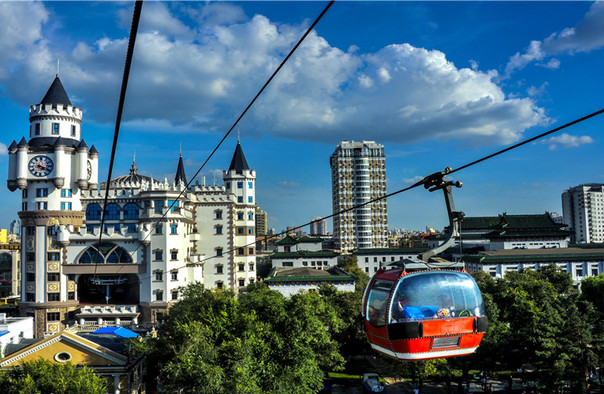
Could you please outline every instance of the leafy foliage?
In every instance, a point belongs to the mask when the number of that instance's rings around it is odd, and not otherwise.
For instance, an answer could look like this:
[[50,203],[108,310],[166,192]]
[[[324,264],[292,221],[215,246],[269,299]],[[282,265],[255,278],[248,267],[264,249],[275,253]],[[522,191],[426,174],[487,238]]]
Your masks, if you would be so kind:
[[89,369],[85,367],[81,368],[77,368],[69,363],[59,364],[43,359],[23,363],[11,369],[0,373],[0,392],[7,394],[25,393],[29,394],[48,393],[87,394],[99,394],[107,392],[104,379],[96,375]]
[[197,283],[186,288],[183,299],[172,308],[166,323],[162,328],[158,338],[147,342],[147,350],[159,367],[160,389],[167,392],[180,391],[184,392],[241,393],[280,392],[302,393],[318,391],[322,387],[323,369],[336,369],[343,363],[338,344],[333,338],[343,327],[342,321],[331,306],[317,293],[305,293],[286,298],[262,284],[257,284],[249,287],[249,292],[236,297],[232,292],[219,290],[209,291]]

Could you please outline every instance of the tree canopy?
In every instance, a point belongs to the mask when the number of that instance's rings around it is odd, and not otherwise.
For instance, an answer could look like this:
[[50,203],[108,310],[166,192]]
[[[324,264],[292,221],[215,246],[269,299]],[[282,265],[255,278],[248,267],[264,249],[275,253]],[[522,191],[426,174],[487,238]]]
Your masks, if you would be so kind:
[[106,392],[106,387],[104,379],[96,375],[88,367],[78,368],[69,363],[59,364],[47,360],[41,359],[22,363],[10,369],[0,372],[0,391],[4,394],[11,394],[24,393],[31,394],[54,393],[77,394],[101,394]]

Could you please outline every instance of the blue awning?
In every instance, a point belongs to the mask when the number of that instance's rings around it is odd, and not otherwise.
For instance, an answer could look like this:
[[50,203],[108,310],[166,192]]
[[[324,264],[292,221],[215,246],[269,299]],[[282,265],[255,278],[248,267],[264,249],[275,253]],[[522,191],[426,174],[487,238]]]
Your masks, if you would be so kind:
[[94,334],[113,334],[120,337],[125,338],[133,338],[138,336],[138,334],[130,330],[123,327],[102,327],[91,333]]

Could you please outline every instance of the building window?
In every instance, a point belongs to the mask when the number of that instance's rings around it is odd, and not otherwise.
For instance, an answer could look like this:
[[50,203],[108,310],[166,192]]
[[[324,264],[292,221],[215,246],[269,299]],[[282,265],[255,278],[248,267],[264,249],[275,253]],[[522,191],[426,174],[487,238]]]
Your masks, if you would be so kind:
[[72,197],[72,190],[70,189],[61,189],[61,197]]
[[91,204],[87,206],[86,211],[86,220],[101,220],[101,217],[102,211],[99,205],[97,204]]
[[239,235],[243,235],[244,233],[244,228],[242,227],[238,227],[237,230],[237,234]]
[[60,261],[60,253],[58,252],[49,252],[48,251],[47,256],[48,261]]
[[223,227],[221,225],[217,225],[215,228],[216,232],[216,234],[222,234]]
[[26,273],[26,281],[30,282],[34,282],[35,280],[35,273]]
[[59,123],[52,123],[52,134],[57,135],[59,134]]
[[35,252],[27,252],[26,255],[26,260],[30,262],[35,262]]
[[248,212],[248,220],[254,220],[254,213],[250,212],[249,214]]
[[177,224],[173,224],[169,227],[171,228],[171,232],[170,233],[174,235],[175,234],[177,234],[177,230],[178,226]]
[[163,301],[163,291],[159,290],[157,290],[156,293],[156,301]]
[[230,189],[231,187],[231,182],[226,182],[225,185],[227,189]]
[[253,263],[249,263],[249,271],[254,271],[254,265]]
[[70,202],[61,202],[61,210],[72,210],[72,203]]
[[75,292],[68,292],[68,300],[75,300]]
[[171,253],[171,260],[177,260],[178,258],[178,250],[172,250]]
[[136,224],[132,223],[130,223],[126,225],[127,227],[127,232],[130,233],[135,233],[136,231]]
[[242,189],[243,187],[243,183],[244,182],[241,181],[237,182],[237,187],[238,189]]
[[239,263],[238,266],[238,270],[241,272],[245,271],[245,264],[241,263]]
[[139,209],[140,209],[138,205],[134,203],[129,203],[124,206],[123,212],[124,210],[124,219],[139,219]]
[[282,265],[284,267],[293,267],[293,262],[289,261],[291,262],[283,262]]
[[172,292],[172,300],[177,300],[178,298],[178,292],[179,291],[175,290],[173,291]]
[[60,293],[48,293],[48,295],[47,297],[49,302],[59,301],[60,299]]
[[245,279],[239,279],[238,284],[239,282],[239,287],[241,287],[245,286]]
[[238,248],[237,254],[240,255],[244,255],[244,248]]
[[249,255],[254,255],[254,248],[249,248]]
[[35,300],[35,293],[28,293],[30,292],[26,293],[26,302],[34,302]]
[[237,199],[238,203],[243,203],[243,196],[238,196]]
[[41,128],[39,123],[36,123],[35,126],[35,135],[40,135]]
[[23,189],[22,192],[22,198],[27,198],[28,196],[28,189]]
[[76,127],[77,126],[73,125],[71,127],[71,136],[76,136]]
[[168,200],[168,206],[170,207],[170,211],[173,212],[179,212],[179,201],[172,200]]
[[155,251],[155,260],[158,261],[162,261],[163,259],[163,250],[159,249]]
[[174,270],[175,271],[171,271],[171,280],[175,281],[178,280],[178,271]]
[[222,210],[216,210],[215,213],[215,218],[218,219],[222,219]]
[[221,265],[216,265],[216,274],[222,274],[223,272],[223,266]]
[[159,214],[163,213],[164,201],[162,200],[155,200],[154,203],[155,213],[159,213]]
[[253,203],[253,198],[254,197],[250,196],[248,198],[248,203]]
[[237,219],[239,220],[243,220],[244,218],[244,213],[242,212],[238,212],[237,215]]
[[223,288],[223,282],[219,281],[217,282],[216,283],[216,288],[221,289]]
[[155,226],[155,234],[162,234],[163,232],[163,225],[159,224]]
[[216,248],[216,255],[219,257],[223,255],[223,249],[221,248]]
[[249,181],[248,183],[248,187],[249,189],[253,189],[253,182]]
[[48,312],[47,315],[47,321],[59,321],[60,319],[60,312]]
[[27,202],[23,202],[22,205],[22,211],[27,211]]
[[36,197],[47,197],[48,195],[48,188],[37,188],[36,191]]
[[59,273],[48,273],[47,276],[47,281],[50,282],[57,282],[60,280],[60,276]]
[[254,233],[254,227],[249,227],[248,230],[248,235],[253,235]]
[[33,226],[28,226],[27,229],[27,235],[35,235],[35,227]]
[[111,220],[119,220],[120,218],[120,212],[121,210],[119,205],[114,203],[110,203],[112,204],[108,204],[105,210],[106,211],[105,215],[106,219]]
[[156,271],[155,274],[155,281],[163,281],[163,272],[161,271]]

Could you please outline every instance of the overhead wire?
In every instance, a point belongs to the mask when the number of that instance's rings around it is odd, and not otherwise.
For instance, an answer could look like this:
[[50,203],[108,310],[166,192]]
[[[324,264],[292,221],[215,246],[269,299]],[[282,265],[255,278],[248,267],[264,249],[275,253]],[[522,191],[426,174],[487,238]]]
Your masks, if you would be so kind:
[[[143,0],[136,0],[134,6],[133,15],[130,32],[124,69],[116,118],[110,161],[108,170],[102,214],[100,228],[98,244],[100,249],[102,238],[104,225],[106,218],[110,183],[112,175],[120,128],[124,104],[129,78],[133,55],[138,29],[142,8]],[[96,276],[99,258],[101,254],[99,249],[95,263],[94,275]]]
[[178,202],[181,197],[186,193],[189,187],[230,134],[234,130],[241,120],[256,101],[287,62],[327,12],[336,0],[331,0],[324,8],[311,25],[307,29],[306,31],[288,53],[254,97],[245,108],[206,159],[184,187],[183,189],[167,208],[160,218],[153,221],[149,229],[149,233],[140,241],[136,249],[129,254],[134,255],[146,239],[150,236],[153,229],[157,224],[161,222]]
[[[601,109],[550,130],[488,155],[446,172],[447,176],[451,174],[473,166],[480,163],[512,150],[569,127],[604,113],[604,108]],[[413,184],[409,186],[370,200],[339,211],[328,216],[322,217],[323,220],[332,218],[367,205],[383,200],[410,190],[423,185],[434,176],[438,172],[427,176]],[[191,266],[199,265],[211,259],[221,257],[225,254],[233,253],[239,248],[243,248],[256,245],[258,241],[253,242],[224,251],[222,255],[214,255],[204,259],[197,263],[191,263],[171,269],[171,271],[179,270]],[[309,225],[315,221],[313,220],[298,226],[294,227],[271,236],[275,238],[281,236]]]

